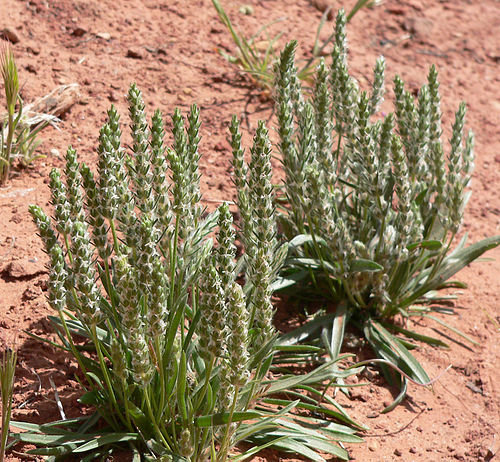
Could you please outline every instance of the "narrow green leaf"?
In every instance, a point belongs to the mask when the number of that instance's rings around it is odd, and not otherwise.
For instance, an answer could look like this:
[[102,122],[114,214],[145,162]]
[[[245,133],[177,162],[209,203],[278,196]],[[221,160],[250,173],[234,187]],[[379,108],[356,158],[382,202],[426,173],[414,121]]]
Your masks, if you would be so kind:
[[238,422],[255,419],[262,417],[262,413],[255,411],[244,411],[240,412],[234,412],[231,419],[231,415],[229,412],[212,414],[212,415],[201,416],[194,419],[194,423],[196,427],[211,427],[215,426],[226,425],[230,423]]
[[402,344],[399,340],[390,334],[382,325],[375,321],[371,320],[369,324],[373,329],[377,331],[385,344],[393,350],[397,357],[401,359],[407,367],[414,378],[421,383],[426,383],[430,381],[430,379],[425,371],[420,364]]
[[376,272],[380,271],[384,269],[384,267],[377,263],[371,260],[365,259],[356,259],[351,263],[350,268],[353,272]]
[[53,456],[58,456],[70,454],[77,448],[77,444],[67,444],[61,446],[51,447],[39,448],[33,449],[26,451],[27,454]]
[[345,331],[345,327],[347,323],[347,307],[345,303],[340,303],[337,307],[331,333],[330,345],[331,359],[336,360],[340,356],[340,352],[341,348],[344,338]]
[[[322,414],[336,418],[342,421],[347,422],[351,424],[358,425],[344,414],[335,410],[321,406],[300,402],[296,406],[297,409],[304,409],[316,413]],[[266,398],[262,401],[267,404],[274,405],[282,406],[287,404],[289,402],[287,400],[274,398]]]
[[177,392],[177,406],[180,413],[181,417],[186,422],[188,418],[188,413],[186,403],[186,395],[185,397],[186,389],[186,382],[187,366],[186,355],[185,351],[182,351],[181,356],[179,363],[179,370],[177,378],[177,384],[176,388]]
[[82,404],[91,405],[95,406],[102,402],[103,400],[102,394],[94,390],[84,393],[79,399],[78,397],[78,402]]
[[296,236],[289,242],[289,247],[293,250],[304,245],[305,244],[320,244],[326,246],[328,246],[327,245],[326,241],[322,238],[318,237],[313,237],[312,235],[308,234],[300,234]]
[[336,360],[331,360],[313,370],[307,374],[301,375],[294,375],[287,377],[280,378],[269,383],[268,394],[277,393],[285,391],[304,384],[321,383],[326,380],[330,380],[332,377],[336,377],[336,373],[332,370],[332,366],[336,363]]
[[136,406],[132,401],[128,401],[128,406],[129,412],[137,428],[140,428],[143,434],[153,434],[153,429],[151,421],[144,413],[141,409]]
[[295,352],[299,353],[308,352],[315,353],[323,351],[323,348],[311,345],[276,345],[275,347],[275,351],[280,352]]
[[[334,422],[329,419],[321,419],[316,417],[304,416],[296,417],[294,419],[294,421],[303,427],[324,432],[329,435],[340,435],[339,440],[343,440],[344,436],[349,437],[355,437],[360,440],[355,442],[363,442],[362,438],[355,435],[359,430],[345,425]],[[369,427],[364,426],[363,430],[369,430]]]
[[419,247],[421,247],[425,249],[435,251],[439,250],[443,247],[443,243],[441,241],[437,240],[425,240],[420,242],[407,245],[407,249],[410,251],[415,249]]
[[317,462],[326,462],[324,458],[322,457],[316,452],[312,450],[304,444],[291,438],[285,438],[277,441],[271,446],[277,449],[309,458],[311,460]]
[[304,279],[310,275],[309,271],[305,270],[301,270],[287,275],[282,276],[278,276],[272,284],[271,289],[276,292],[277,291],[282,290],[286,288],[294,285],[298,282]]
[[440,324],[461,337],[473,344],[477,346],[481,344],[480,343],[476,341],[469,336],[458,329],[452,326],[446,322],[432,315],[423,313],[422,316],[431,319]]
[[[492,249],[500,245],[500,236],[494,236],[473,244],[458,251],[454,251],[443,260],[441,267],[436,273],[431,280],[425,280],[415,292],[401,302],[401,306],[407,306],[417,300],[427,292],[440,286],[444,283],[459,271],[487,251]],[[428,268],[424,274],[431,274],[432,268]]]
[[[295,432],[297,436],[306,439],[312,438],[319,440],[327,441],[331,440],[354,443],[360,443],[364,440],[358,436],[353,434],[354,430],[351,428],[328,421],[330,420],[315,419],[309,423],[295,418],[293,422],[282,419],[276,421],[282,427]],[[331,428],[327,430],[327,429],[330,424],[336,425],[336,428],[348,429],[350,432],[340,431],[336,431]],[[281,431],[276,429],[275,433],[279,433]],[[308,419],[305,417],[301,417],[301,419]]]
[[279,345],[293,345],[311,338],[317,337],[321,331],[323,327],[331,325],[335,318],[335,314],[327,314],[329,315],[319,316],[307,322],[302,326],[295,329],[279,337],[278,342]]
[[235,462],[239,462],[249,458],[250,457],[267,448],[270,447],[280,440],[285,438],[283,437],[284,438],[280,438],[273,440],[272,440],[260,445],[255,445],[247,450],[241,454],[231,457],[231,461]]
[[238,430],[236,434],[235,443],[247,440],[251,436],[267,429],[277,427],[275,421],[279,418],[287,414],[299,404],[299,400],[291,402],[287,402],[286,406],[279,410],[274,412],[266,417],[262,417],[255,422],[250,424],[244,423]]
[[391,411],[401,403],[406,396],[407,392],[407,382],[408,382],[404,376],[402,379],[402,386],[399,394],[398,395],[391,404],[382,410],[381,413],[383,414],[387,413]]
[[407,337],[427,343],[431,345],[449,348],[448,344],[439,339],[414,332],[396,325],[392,324],[383,323],[384,327],[391,331],[395,331],[401,333]]
[[110,444],[130,441],[134,441],[140,439],[139,434],[135,433],[115,433],[96,438],[76,448],[73,452],[77,453],[89,451],[97,448],[103,446]]
[[28,443],[44,445],[50,446],[51,445],[55,445],[59,446],[68,443],[83,443],[94,437],[89,435],[67,433],[62,435],[50,435],[44,434],[32,433],[26,432],[28,433],[16,433],[12,434],[13,437],[21,441]]
[[358,0],[349,13],[346,18],[346,22],[349,23],[350,21],[360,9],[371,2],[373,0]]

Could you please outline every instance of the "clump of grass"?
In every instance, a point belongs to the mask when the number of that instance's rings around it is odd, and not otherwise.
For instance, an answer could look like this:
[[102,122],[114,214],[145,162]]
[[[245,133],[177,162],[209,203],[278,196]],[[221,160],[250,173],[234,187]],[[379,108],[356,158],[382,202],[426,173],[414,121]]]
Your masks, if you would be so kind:
[[19,95],[19,85],[18,74],[11,48],[4,46],[0,53],[0,69],[4,83],[7,109],[7,136],[4,140],[4,131],[2,126],[0,142],[1,153],[0,160],[0,185],[4,185],[8,179],[10,170],[13,140],[15,129],[16,121],[14,117],[15,113],[15,108]]
[[[277,241],[268,133],[261,122],[255,135],[250,166],[241,163],[243,187],[252,192],[245,212],[247,219],[243,233],[246,252],[242,263],[236,260],[235,233],[228,204],[224,203],[214,212],[208,213],[202,208],[198,169],[200,134],[199,110],[193,105],[185,119],[178,109],[173,113],[172,146],[165,146],[162,115],[156,110],[149,125],[141,93],[134,84],[128,93],[132,140],[131,153],[122,148],[119,116],[113,106],[99,136],[97,173],[78,161],[76,150],[68,148],[64,175],[54,168],[49,177],[54,212],[52,221],[37,205],[29,208],[50,258],[49,303],[59,315],[51,318],[60,341],[57,346],[75,357],[80,367],[80,381],[86,391],[79,401],[96,409],[89,416],[41,425],[16,422],[16,427],[29,431],[14,435],[19,440],[45,446],[28,452],[60,457],[78,453],[85,461],[110,455],[119,445],[131,448],[135,460],[226,461],[240,441],[252,442],[237,458],[242,459],[270,446],[321,460],[316,449],[347,459],[347,453],[334,441],[360,441],[352,427],[360,428],[340,406],[334,411],[322,404],[321,392],[314,399],[299,392],[304,386],[320,385],[337,375],[348,376],[360,371],[359,367],[333,373],[330,362],[313,373],[300,376],[282,372],[271,381],[268,376],[276,348],[271,288],[288,248]],[[340,419],[344,424],[329,425],[328,417],[308,418],[290,414],[297,407]],[[245,286],[238,284],[238,268],[245,267]],[[310,426],[313,421],[325,426],[314,431]],[[237,123],[233,121],[235,137],[239,140]],[[283,398],[288,391],[293,398]]]
[[[279,57],[275,50],[276,45],[282,34],[278,34],[271,38],[267,37],[265,50],[259,49],[258,40],[262,35],[274,22],[265,25],[255,34],[248,38],[238,32],[232,23],[219,0],[211,0],[221,21],[229,32],[238,52],[238,56],[233,56],[223,53],[227,60],[237,65],[247,74],[254,85],[263,91],[264,96],[274,98],[274,67]],[[319,43],[319,36],[330,12],[330,8],[324,12],[319,24],[311,57],[306,61],[297,73],[298,80],[311,82],[317,64],[324,50],[333,39],[334,35],[330,35],[323,43]],[[360,9],[375,3],[370,0],[358,0],[347,16],[348,23]]]
[[14,386],[15,370],[17,359],[17,352],[10,350],[2,352],[2,357],[0,363],[0,382],[1,404],[1,418],[0,441],[0,462],[3,462],[7,446],[7,442],[9,434],[9,429],[11,417],[13,394]]
[[[30,165],[33,161],[42,156],[34,154],[41,143],[37,138],[38,133],[49,124],[54,118],[46,115],[39,115],[36,120],[37,126],[33,131],[31,128],[31,122],[27,120],[23,113],[23,103],[19,93],[19,81],[18,72],[11,46],[4,45],[0,51],[0,71],[4,84],[7,110],[7,114],[5,120],[0,120],[0,186],[5,185],[9,178],[10,171],[14,159],[18,158],[24,166]],[[18,106],[16,114],[16,104]]]
[[[466,236],[453,249],[470,193],[468,189],[473,167],[473,134],[464,135],[466,104],[461,102],[455,117],[449,149],[442,142],[440,99],[436,68],[430,68],[427,84],[421,88],[416,102],[399,77],[394,79],[395,112],[383,117],[376,114],[384,93],[385,60],[381,57],[375,64],[372,90],[363,92],[348,71],[345,12],[340,11],[336,20],[335,40],[330,67],[321,60],[316,75],[314,93],[311,99],[304,98],[294,63],[295,41],[287,45],[276,68],[276,106],[278,121],[279,144],[286,176],[281,221],[292,252],[282,279],[275,287],[293,289],[299,286],[302,294],[319,294],[338,303],[337,313],[323,319],[328,334],[322,336],[323,343],[334,358],[339,353],[347,321],[358,327],[379,358],[393,364],[418,383],[429,383],[429,377],[409,351],[417,346],[412,340],[420,340],[434,345],[446,346],[442,340],[421,335],[400,325],[396,320],[414,317],[428,317],[444,325],[448,324],[433,316],[434,312],[453,314],[453,310],[435,305],[444,298],[437,290],[465,286],[451,279],[458,271],[488,250],[500,244],[500,237],[496,236],[465,247]],[[383,365],[387,377],[402,387],[401,401],[406,389],[407,377],[395,376]],[[316,324],[310,333],[321,331]]]

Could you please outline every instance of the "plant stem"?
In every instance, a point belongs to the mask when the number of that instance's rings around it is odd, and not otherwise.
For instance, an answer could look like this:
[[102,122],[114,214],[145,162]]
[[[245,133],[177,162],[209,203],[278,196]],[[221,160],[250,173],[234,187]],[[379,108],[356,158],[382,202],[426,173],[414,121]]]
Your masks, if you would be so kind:
[[233,402],[232,403],[229,414],[229,421],[226,427],[225,433],[220,446],[217,458],[217,461],[225,462],[227,458],[227,454],[230,446],[230,442],[232,435],[231,431],[232,423],[233,416],[236,408],[240,387],[236,385],[234,392]]
[[119,241],[118,239],[115,224],[113,219],[109,220],[110,224],[110,227],[113,239],[114,250],[116,255],[119,255],[120,253],[119,245]]
[[[3,187],[7,181],[9,176],[10,170],[12,146],[12,142],[15,129],[14,114],[9,110],[8,119],[8,131],[5,152],[2,159],[2,163],[4,164],[1,169],[0,184]],[[3,145],[2,148],[3,151]]]
[[[98,357],[101,370],[107,387],[109,391],[109,395],[111,399],[112,406],[114,407],[123,422],[123,417],[120,411],[113,389],[109,376],[107,365],[105,363],[104,358],[101,347],[101,343],[97,336],[97,332],[95,323],[93,323],[91,327],[92,339],[95,345]],[[115,421],[113,414],[112,415],[113,421]]]
[[147,385],[144,389],[144,394],[147,408],[149,416],[155,432],[157,436],[168,449],[169,445],[169,444],[162,433],[158,425],[151,406],[151,403],[149,395],[149,388]]
[[17,355],[15,351],[8,351],[3,353],[2,361],[0,364],[0,387],[2,416],[1,421],[2,426],[0,432],[0,462],[3,462],[9,431],[9,427],[11,415],[15,368],[17,359]]

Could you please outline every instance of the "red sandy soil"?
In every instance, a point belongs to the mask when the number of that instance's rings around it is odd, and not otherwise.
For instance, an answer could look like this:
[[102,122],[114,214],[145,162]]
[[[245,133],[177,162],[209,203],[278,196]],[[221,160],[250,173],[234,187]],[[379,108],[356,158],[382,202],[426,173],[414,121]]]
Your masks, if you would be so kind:
[[[77,82],[80,86],[81,100],[63,118],[58,130],[49,127],[43,131],[41,152],[48,155],[29,169],[15,171],[8,185],[0,190],[0,348],[16,344],[19,350],[13,418],[45,422],[59,417],[49,378],[54,380],[68,415],[78,415],[78,386],[74,379],[75,367],[68,359],[26,336],[23,330],[46,336],[51,332],[46,316],[52,313],[46,302],[47,260],[27,210],[28,203],[49,207],[48,174],[52,167],[62,167],[64,151],[71,143],[85,162],[95,164],[98,131],[112,102],[117,106],[127,124],[125,95],[131,82],[137,82],[143,91],[150,115],[157,106],[168,116],[177,105],[185,112],[194,101],[202,108],[202,188],[208,202],[235,197],[230,177],[230,152],[227,140],[227,125],[232,113],[246,118],[244,140],[248,146],[258,119],[269,119],[271,128],[275,123],[271,107],[240,72],[222,57],[218,51],[234,52],[234,47],[224,27],[219,22],[210,0],[147,0],[140,2],[125,0],[0,0],[0,30],[9,26],[20,40],[12,47],[18,64],[24,102],[30,102],[62,84]],[[389,83],[397,72],[414,91],[424,83],[430,65],[435,62],[440,72],[446,137],[460,100],[468,101],[468,125],[476,132],[476,166],[473,183],[473,196],[467,208],[463,230],[469,233],[470,243],[499,233],[500,201],[498,190],[500,175],[500,2],[493,0],[385,1],[377,7],[361,10],[348,26],[351,70],[362,86],[369,86],[374,61],[381,53],[386,57]],[[395,393],[379,377],[372,378],[372,386],[360,388],[352,400],[338,397],[354,417],[371,428],[364,435],[367,444],[348,446],[353,461],[482,461],[498,459],[500,435],[499,369],[500,335],[499,329],[500,253],[498,249],[488,255],[497,261],[476,263],[462,271],[458,277],[470,286],[455,304],[459,314],[446,320],[474,338],[480,346],[452,342],[449,351],[424,346],[415,354],[432,377],[451,364],[452,368],[430,389],[410,386],[408,400],[389,414],[379,414]],[[320,14],[308,0],[225,1],[227,12],[241,30],[250,35],[272,20],[283,18],[270,32],[284,31],[282,42],[298,37],[302,56],[310,54]],[[253,5],[254,13],[246,17],[237,11],[243,3]],[[255,460],[298,460],[267,453]],[[420,332],[436,333],[429,324],[422,323],[416,327]],[[391,110],[393,91],[389,90],[384,110]],[[329,22],[321,34],[324,39],[332,30]],[[346,10],[356,2],[345,0]],[[7,460],[20,460],[16,453]]]

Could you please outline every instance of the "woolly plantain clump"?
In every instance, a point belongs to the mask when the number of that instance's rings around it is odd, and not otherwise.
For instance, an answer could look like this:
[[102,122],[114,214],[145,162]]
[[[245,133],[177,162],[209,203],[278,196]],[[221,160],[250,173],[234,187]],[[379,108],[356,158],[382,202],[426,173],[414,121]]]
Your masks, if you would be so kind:
[[395,112],[384,116],[377,113],[384,94],[385,61],[382,57],[375,63],[372,91],[362,91],[348,70],[345,14],[341,10],[337,16],[331,67],[321,62],[317,70],[315,87],[311,98],[305,98],[298,80],[294,59],[296,43],[292,42],[286,46],[276,67],[275,86],[279,141],[285,175],[280,222],[292,250],[281,279],[274,287],[305,295],[320,295],[334,301],[339,307],[336,315],[327,318],[325,328],[340,335],[326,348],[335,357],[339,352],[347,319],[360,328],[378,356],[401,369],[411,379],[422,384],[430,382],[427,374],[408,351],[416,346],[410,340],[417,339],[443,346],[444,342],[409,331],[394,323],[395,317],[426,316],[438,309],[430,303],[443,299],[435,290],[457,285],[448,280],[463,267],[500,243],[498,235],[465,248],[465,237],[452,252],[452,244],[462,222],[464,209],[470,194],[468,188],[473,168],[473,134],[464,135],[465,103],[460,104],[453,125],[449,149],[442,142],[440,99],[436,68],[431,66],[427,82],[420,90],[416,101],[399,77],[394,78]]

